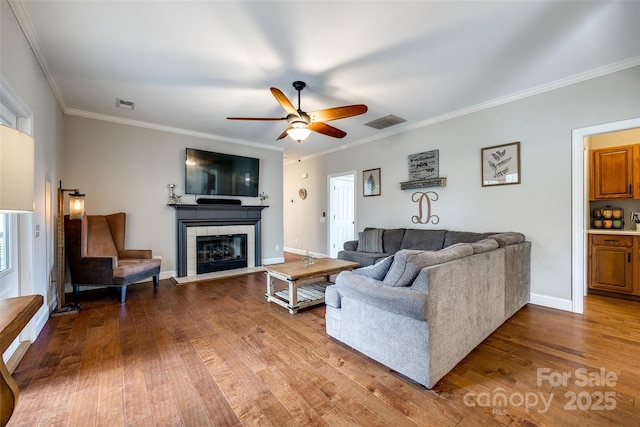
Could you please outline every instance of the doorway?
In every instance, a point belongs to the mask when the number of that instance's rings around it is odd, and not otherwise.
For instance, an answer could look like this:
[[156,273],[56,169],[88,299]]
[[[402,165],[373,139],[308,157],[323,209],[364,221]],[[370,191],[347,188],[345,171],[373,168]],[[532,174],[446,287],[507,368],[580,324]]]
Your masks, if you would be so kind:
[[640,118],[627,120],[572,130],[572,256],[572,311],[576,313],[584,313],[584,298],[586,294],[587,248],[587,236],[586,232],[588,219],[590,215],[588,191],[589,176],[588,163],[588,148],[585,142],[585,138],[594,135],[631,129],[640,127]]
[[328,253],[331,258],[337,258],[338,251],[342,250],[344,242],[355,239],[355,171],[330,175],[328,184],[329,190],[329,249]]

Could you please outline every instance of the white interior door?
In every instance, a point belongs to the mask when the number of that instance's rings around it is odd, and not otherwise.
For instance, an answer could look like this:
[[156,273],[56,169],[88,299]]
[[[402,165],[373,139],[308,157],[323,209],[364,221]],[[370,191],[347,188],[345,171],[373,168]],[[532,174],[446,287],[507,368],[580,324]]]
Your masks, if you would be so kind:
[[339,251],[342,250],[344,242],[354,239],[355,221],[355,202],[354,198],[355,190],[355,173],[351,172],[344,174],[330,176],[329,181],[330,194],[329,237],[329,254],[331,258],[336,258]]

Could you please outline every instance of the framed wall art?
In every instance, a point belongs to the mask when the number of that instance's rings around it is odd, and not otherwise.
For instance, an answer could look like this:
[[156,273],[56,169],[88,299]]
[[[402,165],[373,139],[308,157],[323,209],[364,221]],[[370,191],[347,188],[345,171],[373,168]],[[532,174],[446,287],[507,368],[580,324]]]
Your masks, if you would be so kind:
[[521,180],[520,161],[520,142],[514,142],[512,143],[488,147],[481,149],[482,175],[482,186],[489,186],[515,184],[520,184]]
[[414,154],[408,156],[409,165],[409,181],[435,178],[439,178],[439,150],[435,149],[430,151]]
[[381,168],[363,170],[363,194],[365,197],[370,196],[377,196],[381,195]]

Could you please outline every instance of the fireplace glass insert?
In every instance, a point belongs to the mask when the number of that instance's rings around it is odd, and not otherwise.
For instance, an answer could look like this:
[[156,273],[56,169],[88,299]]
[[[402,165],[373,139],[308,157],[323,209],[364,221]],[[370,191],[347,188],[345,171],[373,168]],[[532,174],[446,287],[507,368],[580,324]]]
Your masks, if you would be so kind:
[[197,236],[196,242],[197,260],[197,274],[201,274],[206,273],[247,267],[247,234],[234,234],[232,235]]

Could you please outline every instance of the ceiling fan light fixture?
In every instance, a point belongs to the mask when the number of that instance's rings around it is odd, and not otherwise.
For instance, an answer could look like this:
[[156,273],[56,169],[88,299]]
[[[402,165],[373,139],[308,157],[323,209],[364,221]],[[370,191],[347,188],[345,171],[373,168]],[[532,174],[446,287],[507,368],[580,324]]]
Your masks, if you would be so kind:
[[310,135],[311,131],[307,128],[307,124],[301,121],[292,123],[290,128],[287,131],[287,135],[299,143],[303,141]]

